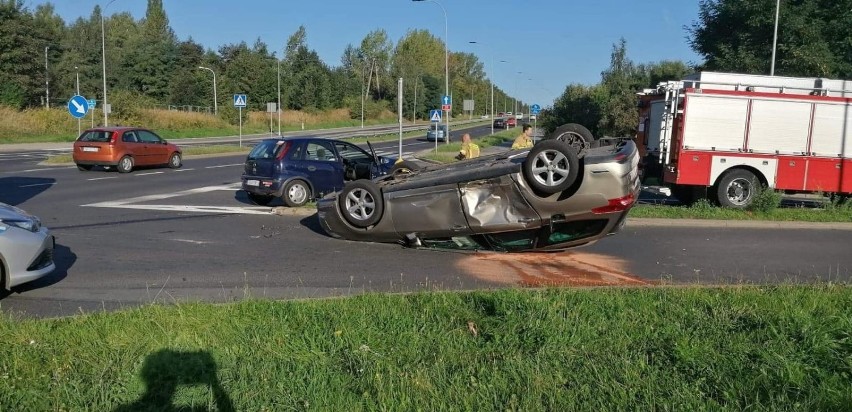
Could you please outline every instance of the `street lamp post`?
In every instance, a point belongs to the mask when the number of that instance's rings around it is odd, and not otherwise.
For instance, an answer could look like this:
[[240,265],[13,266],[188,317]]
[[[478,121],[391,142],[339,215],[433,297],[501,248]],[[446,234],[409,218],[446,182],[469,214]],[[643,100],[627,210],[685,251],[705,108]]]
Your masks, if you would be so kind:
[[106,10],[115,0],[110,0],[102,10],[101,13],[102,42],[102,59],[103,81],[103,107],[102,109],[104,113],[104,127],[108,126],[108,117],[107,92],[106,77],[105,54],[105,39],[104,16]]
[[[429,1],[437,4],[442,10],[444,14],[445,20],[445,88],[445,95],[450,96],[448,81],[449,77],[448,70],[448,20],[446,11],[442,4],[436,0],[411,0],[415,2]],[[446,117],[447,135],[445,141],[449,144],[450,121],[449,119],[451,111],[448,111]]]
[[[76,88],[76,95],[80,95],[79,82],[79,73],[78,66],[75,66]],[[78,123],[78,137],[81,133],[81,119],[77,117]]]
[[49,111],[50,108],[49,99],[49,82],[48,59],[48,52],[49,46],[46,46],[44,50],[45,50],[45,68],[46,90],[46,107]]
[[199,69],[207,70],[211,72],[213,75],[213,79],[214,101],[214,114],[217,115],[218,113],[218,103],[217,94],[216,77],[216,73],[210,68],[205,67],[201,66],[198,66]]
[[[495,112],[494,107],[494,83],[492,78],[489,81],[491,88],[491,114],[490,118],[491,122],[491,134],[494,135],[494,116]],[[491,62],[490,66],[493,71],[494,69],[494,55],[492,50],[491,55]],[[468,43],[475,44],[480,44],[476,41],[471,41]]]
[[278,64],[277,71],[278,69],[277,76],[277,105],[278,127],[278,136],[281,136],[281,80],[280,76],[281,66],[281,59],[276,59]]
[[775,62],[777,41],[777,37],[779,18],[780,4],[780,0],[776,0],[776,10],[774,30],[773,41],[772,57],[771,66],[770,76],[774,76]]

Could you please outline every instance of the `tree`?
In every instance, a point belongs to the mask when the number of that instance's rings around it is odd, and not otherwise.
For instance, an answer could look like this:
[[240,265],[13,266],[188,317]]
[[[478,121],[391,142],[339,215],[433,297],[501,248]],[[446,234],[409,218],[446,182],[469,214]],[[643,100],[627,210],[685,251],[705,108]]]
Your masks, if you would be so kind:
[[[852,0],[789,0],[781,2],[775,69],[775,75],[847,78],[852,77],[852,15]],[[770,74],[775,16],[775,0],[701,0],[699,4],[699,19],[688,28],[690,46],[705,59],[704,68],[710,70],[757,74]]]

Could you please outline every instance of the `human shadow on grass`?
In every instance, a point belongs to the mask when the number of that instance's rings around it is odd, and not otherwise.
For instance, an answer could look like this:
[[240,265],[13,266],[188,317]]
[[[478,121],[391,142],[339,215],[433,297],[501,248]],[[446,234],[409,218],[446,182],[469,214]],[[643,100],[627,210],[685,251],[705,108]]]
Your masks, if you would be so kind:
[[[184,352],[164,349],[153,353],[147,356],[141,370],[140,374],[146,385],[146,391],[141,398],[130,404],[120,406],[113,411],[117,412],[148,411],[196,411],[206,411],[211,409],[221,411],[235,411],[233,403],[218,380],[215,361],[209,352],[203,351]],[[214,405],[174,405],[174,398],[178,389],[181,385],[205,385],[212,392]]]

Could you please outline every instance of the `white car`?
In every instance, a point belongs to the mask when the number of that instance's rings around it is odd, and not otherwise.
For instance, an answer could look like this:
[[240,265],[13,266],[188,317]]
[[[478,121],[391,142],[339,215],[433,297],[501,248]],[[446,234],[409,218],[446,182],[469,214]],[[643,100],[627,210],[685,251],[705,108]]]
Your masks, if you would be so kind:
[[13,287],[41,278],[55,270],[54,255],[55,240],[46,227],[42,226],[39,219],[18,208],[4,203],[0,203],[0,287],[9,290]]

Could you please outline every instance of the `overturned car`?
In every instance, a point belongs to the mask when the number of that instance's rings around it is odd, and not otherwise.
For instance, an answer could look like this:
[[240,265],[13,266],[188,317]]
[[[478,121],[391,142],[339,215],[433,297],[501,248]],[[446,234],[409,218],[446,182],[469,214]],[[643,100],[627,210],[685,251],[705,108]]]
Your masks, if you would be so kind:
[[630,139],[611,145],[584,149],[579,157],[577,148],[560,139],[547,139],[529,149],[515,150],[444,165],[436,165],[420,169],[398,168],[396,172],[371,180],[359,180],[347,183],[341,191],[327,195],[318,202],[318,217],[323,229],[333,237],[359,241],[398,242],[409,246],[465,250],[521,251],[530,250],[559,250],[589,244],[620,230],[639,193],[637,147]]

